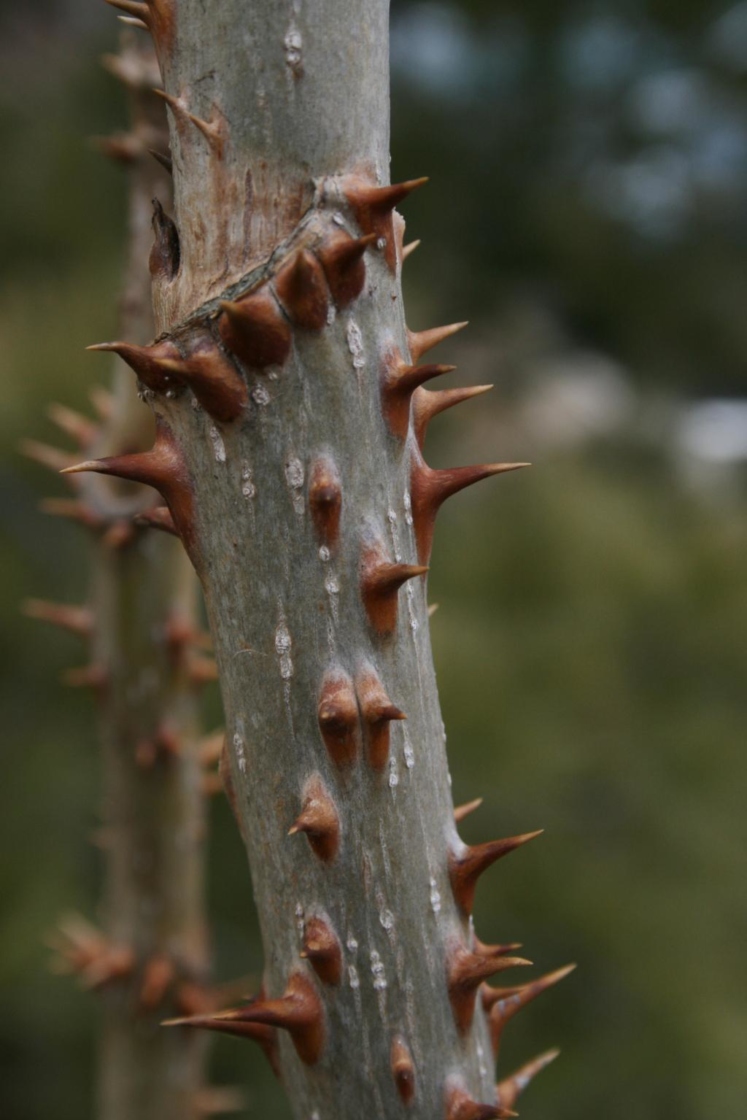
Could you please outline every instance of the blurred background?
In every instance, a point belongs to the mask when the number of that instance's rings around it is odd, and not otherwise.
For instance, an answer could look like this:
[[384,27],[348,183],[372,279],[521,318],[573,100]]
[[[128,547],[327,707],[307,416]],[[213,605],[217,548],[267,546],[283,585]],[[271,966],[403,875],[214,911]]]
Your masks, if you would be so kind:
[[[534,470],[477,488],[449,504],[439,521],[432,573],[433,636],[457,802],[486,798],[461,831],[470,842],[545,827],[545,837],[489,874],[478,894],[477,925],[484,940],[519,940],[542,972],[576,960],[579,971],[520,1015],[506,1032],[501,1073],[555,1044],[565,1051],[520,1103],[525,1120],[743,1120],[747,1103],[747,565],[747,4],[692,0],[460,0],[393,3],[393,179],[430,174],[430,185],[407,203],[408,238],[424,242],[405,268],[411,328],[470,318],[472,326],[438,353],[461,367],[454,384],[494,382],[494,392],[433,423],[427,455],[434,465],[517,458],[533,460]],[[80,655],[76,641],[21,618],[17,605],[27,596],[76,601],[86,587],[86,540],[74,527],[38,513],[38,500],[64,488],[16,453],[20,437],[51,438],[44,410],[51,399],[82,408],[101,366],[82,347],[113,335],[123,251],[125,176],[93,150],[86,138],[121,127],[125,112],[119,87],[97,64],[117,39],[115,15],[95,0],[0,2],[0,363],[2,387],[0,488],[3,746],[0,889],[0,1114],[10,1120],[77,1120],[91,1115],[96,1000],[49,971],[44,938],[65,909],[96,916],[100,866],[89,838],[97,823],[98,757],[92,704],[58,682]],[[223,980],[262,968],[243,850],[222,798],[212,807],[210,899],[217,976]],[[212,1050],[216,1080],[245,1086],[248,1116],[285,1120],[290,1115],[261,1058],[236,1040],[219,1039]],[[207,699],[207,726],[221,722],[217,696]]]

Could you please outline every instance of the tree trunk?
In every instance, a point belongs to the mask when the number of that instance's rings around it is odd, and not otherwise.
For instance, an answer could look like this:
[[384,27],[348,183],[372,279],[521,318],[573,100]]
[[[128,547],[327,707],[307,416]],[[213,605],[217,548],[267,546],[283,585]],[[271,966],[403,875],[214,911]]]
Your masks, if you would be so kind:
[[[105,865],[101,932],[76,917],[62,922],[60,951],[87,986],[100,990],[102,1002],[97,1116],[102,1120],[180,1120],[198,1116],[203,1099],[203,1040],[159,1028],[163,1016],[201,1007],[207,976],[203,882],[205,806],[198,737],[198,697],[192,648],[196,635],[196,580],[179,541],[137,526],[133,519],[153,506],[153,491],[93,476],[75,476],[77,502],[52,505],[52,511],[67,513],[95,530],[89,607],[77,613],[50,604],[30,603],[30,613],[68,626],[77,622],[90,641],[91,664],[70,674],[70,683],[92,685],[99,701],[104,793],[99,838]],[[151,240],[152,197],[171,198],[170,177],[148,152],[148,147],[168,148],[164,109],[151,90],[160,77],[152,46],[139,32],[123,31],[121,53],[106,60],[108,68],[128,87],[131,131],[100,142],[105,152],[129,166],[129,256],[121,304],[121,324],[128,337],[144,343],[153,331],[147,258]],[[111,396],[99,396],[105,416],[98,428],[59,406],[51,413],[66,431],[77,435],[88,451],[97,454],[147,447],[153,436],[153,416],[140,400],[129,370],[117,357]]]
[[446,368],[415,363],[457,327],[412,334],[405,325],[400,282],[403,224],[394,209],[421,181],[388,187],[388,0],[318,0],[313,5],[267,0],[112,2],[147,23],[157,43],[170,110],[175,182],[175,223],[164,216],[151,258],[158,341],[146,348],[117,345],[144,385],[158,417],[155,447],[145,455],[100,460],[80,466],[158,486],[203,584],[218,661],[227,725],[229,792],[247,848],[266,956],[263,996],[241,1009],[188,1022],[261,1040],[276,1061],[297,1118],[323,1120],[500,1117],[491,1062],[491,1033],[483,1004],[500,1008],[503,994],[480,986],[488,976],[522,962],[476,939],[469,917],[480,872],[531,836],[466,849],[457,834],[429,636],[425,578],[436,511],[444,499],[477,479],[512,468],[511,463],[434,472],[423,463],[421,448],[429,418],[475,391],[428,392],[422,386]]

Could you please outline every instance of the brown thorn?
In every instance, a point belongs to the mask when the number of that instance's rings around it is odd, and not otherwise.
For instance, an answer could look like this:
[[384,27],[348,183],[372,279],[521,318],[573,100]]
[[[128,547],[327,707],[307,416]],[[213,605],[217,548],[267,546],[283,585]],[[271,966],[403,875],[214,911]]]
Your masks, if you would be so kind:
[[326,984],[336,986],[340,983],[342,976],[342,952],[339,940],[331,926],[319,916],[311,916],[305,923],[302,949],[299,954],[303,959],[307,959],[319,978]]
[[89,391],[89,396],[95,410],[102,420],[110,420],[113,414],[115,404],[113,394],[103,386],[93,385]]
[[223,750],[226,737],[225,730],[221,729],[206,736],[201,739],[198,744],[198,757],[200,765],[206,769],[219,763]]
[[178,386],[179,382],[173,371],[177,364],[182,360],[179,351],[173,343],[166,340],[151,346],[140,346],[119,341],[96,344],[87,347],[87,351],[116,353],[136,374],[139,380],[148,388],[155,392],[165,392]]
[[94,624],[94,616],[90,607],[61,604],[35,599],[28,599],[23,603],[22,610],[27,617],[47,622],[67,630],[72,633],[85,638],[90,637]]
[[95,136],[90,138],[90,143],[93,148],[108,158],[120,163],[127,165],[135,163],[142,157],[144,149],[141,139],[132,133],[120,132],[107,136]]
[[345,184],[344,192],[348,200],[355,209],[367,212],[388,214],[415,190],[423,186],[429,181],[428,176],[384,186],[379,186],[367,183],[361,179],[353,179]]
[[183,1014],[181,1018],[166,1020],[160,1025],[167,1026],[182,1026],[212,1030],[255,1041],[262,1048],[276,1076],[280,1077],[279,1049],[276,1028],[259,1023],[226,1023],[222,1025],[214,1022],[216,1008],[214,991],[203,986],[183,982],[177,989],[175,1001],[176,1006]]
[[176,976],[176,971],[174,963],[168,955],[163,953],[152,956],[145,964],[138,997],[139,1006],[144,1011],[153,1011],[162,1001],[166,993]]
[[221,158],[223,154],[226,136],[225,124],[220,114],[209,121],[192,114],[181,99],[170,94],[161,88],[157,87],[151,91],[164,100],[173,112],[177,120],[190,123],[196,127],[206,139],[217,157]]
[[375,233],[356,239],[338,228],[327,234],[315,253],[321,263],[335,306],[339,309],[345,308],[359,296],[364,287],[366,272],[364,258],[365,251],[377,240]]
[[396,371],[393,375],[388,387],[391,393],[409,399],[415,390],[431,380],[455,371],[457,367],[453,365],[436,364],[412,365],[405,363],[399,363]]
[[170,156],[155,149],[149,148],[148,151],[151,156],[166,170],[168,174],[173,174],[173,161]]
[[454,808],[454,820],[456,824],[460,824],[464,819],[480,807],[483,802],[483,798],[478,798],[470,802],[462,804]]
[[468,322],[464,321],[418,332],[407,331],[408,344],[413,362],[418,363],[423,355],[468,326]]
[[[117,17],[119,21],[125,25],[148,31],[149,29],[144,20],[138,18],[121,15]],[[110,4],[113,0],[107,0]]]
[[376,772],[384,769],[388,761],[390,745],[390,722],[405,720],[405,714],[391,702],[376,672],[370,665],[358,672],[355,683],[356,692],[361,713],[367,731],[369,763]]
[[324,1013],[322,1005],[313,983],[304,973],[294,972],[290,977],[284,995],[276,999],[258,998],[241,1008],[214,1014],[166,1021],[161,1025],[172,1026],[199,1027],[245,1037],[257,1037],[255,1030],[256,1026],[269,1026],[287,1030],[302,1061],[306,1064],[313,1065],[320,1059],[323,1050],[325,1038]]
[[577,965],[573,964],[545,975],[496,1000],[490,998],[491,1006],[489,1017],[489,1023],[494,1055],[497,1056],[504,1027],[516,1013],[543,993],[557,984],[575,970]]
[[473,934],[472,951],[478,955],[492,959],[498,956],[504,956],[515,952],[523,948],[523,944],[518,942],[495,944],[488,944],[480,940],[477,936]]
[[78,443],[81,448],[89,446],[93,443],[99,433],[98,425],[87,417],[80,413],[61,404],[55,402],[48,407],[47,413],[53,423]]
[[415,1093],[416,1088],[415,1067],[411,1052],[404,1039],[400,1036],[396,1036],[393,1041],[390,1052],[390,1065],[392,1074],[399,1097],[406,1105],[410,1103]]
[[560,1055],[560,1050],[552,1049],[538,1056],[515,1071],[496,1086],[496,1093],[498,1102],[501,1107],[510,1108],[515,1104],[519,1096],[534,1078]]
[[412,397],[412,412],[413,428],[418,446],[422,449],[424,445],[427,429],[430,422],[436,415],[461,403],[465,402],[485,393],[493,388],[493,384],[429,391],[421,387],[416,389]]
[[200,780],[200,787],[201,791],[206,798],[211,798],[219,795],[224,792],[224,784],[221,775],[217,770],[213,772],[207,772],[203,774]]
[[109,674],[105,667],[94,663],[86,666],[66,670],[61,677],[62,683],[70,687],[81,688],[89,687],[98,692],[102,692],[109,682]]
[[179,534],[170,511],[167,506],[158,506],[134,515],[133,522],[140,527],[157,529],[178,537]]
[[304,330],[319,331],[326,325],[330,294],[322,267],[317,258],[304,248],[300,248],[296,253],[279,271],[274,283],[276,294],[281,305],[293,323]]
[[339,816],[334,802],[319,774],[314,774],[306,780],[302,794],[302,806],[300,814],[288,832],[289,836],[304,832],[312,849],[322,862],[331,862],[337,855],[340,843],[340,825]]
[[434,604],[429,604],[427,609],[428,613],[429,620],[440,608],[440,603],[432,603]]
[[135,749],[135,759],[138,766],[146,770],[151,769],[159,759],[168,760],[179,757],[182,753],[182,741],[172,727],[167,724],[161,724],[151,737],[144,737],[137,742]]
[[416,189],[425,184],[428,180],[423,178],[385,186],[377,186],[357,176],[350,176],[345,179],[344,193],[355,214],[356,221],[364,234],[375,233],[377,241],[384,239],[384,255],[390,270],[394,271],[396,267],[396,248],[392,216],[393,209]]
[[139,52],[128,52],[124,54],[114,54],[108,53],[101,56],[101,62],[104,69],[124,85],[132,90],[148,90],[160,80],[160,72],[154,56],[146,56]]
[[135,965],[135,955],[130,947],[112,944],[102,932],[78,914],[69,914],[60,921],[58,931],[49,944],[58,955],[54,970],[78,974],[83,987],[92,990],[126,978],[133,972]]
[[309,504],[314,525],[319,539],[331,549],[338,541],[342,501],[342,493],[339,475],[335,462],[330,456],[324,455],[314,461],[309,472]]
[[135,954],[131,948],[124,946],[117,946],[111,945],[97,961],[91,963],[81,974],[81,981],[84,987],[90,990],[97,990],[119,980],[129,977],[135,969]]
[[219,679],[218,669],[215,660],[211,658],[193,655],[190,659],[187,668],[187,674],[191,684],[198,687],[208,683],[211,683]]
[[156,417],[156,438],[153,448],[149,451],[131,455],[125,455],[84,462],[68,468],[63,473],[71,474],[90,471],[123,478],[153,487],[161,493],[170,509],[181,538],[188,547],[193,540],[194,518],[192,483],[180,449],[171,431],[161,417]]
[[81,501],[70,499],[49,498],[41,500],[39,507],[44,513],[54,516],[64,517],[77,522],[87,528],[93,530],[100,530],[105,524],[103,519]]
[[26,457],[55,472],[62,472],[75,461],[75,457],[67,452],[39,441],[26,439],[20,443],[20,451]]
[[429,570],[426,566],[390,562],[380,543],[373,543],[364,548],[361,560],[361,595],[366,614],[373,629],[382,636],[390,635],[396,628],[398,609],[398,593],[403,584],[413,578],[425,576]]
[[318,703],[318,723],[322,738],[330,756],[338,767],[344,767],[353,763],[358,755],[361,741],[361,730],[357,700],[351,679],[345,672],[339,669],[333,669],[328,672],[323,680]]
[[413,458],[411,473],[411,489],[412,511],[419,558],[424,563],[430,555],[435,522],[438,511],[445,500],[465,488],[483,479],[527,467],[530,463],[501,463],[462,467],[443,470],[433,470],[418,457]]
[[525,985],[506,986],[496,987],[483,983],[480,988],[480,994],[482,1006],[487,1014],[495,1003],[513,996],[522,991]]
[[480,876],[499,859],[542,834],[543,829],[528,833],[464,848],[460,853],[449,852],[449,874],[455,901],[464,914],[468,914],[472,911],[476,886]]
[[404,246],[402,253],[403,264],[421,244],[421,239],[417,239]]
[[518,1114],[498,1104],[486,1104],[475,1101],[467,1091],[459,1085],[452,1084],[447,1086],[446,1099],[446,1120],[506,1120]]
[[210,1086],[198,1091],[195,1101],[195,1108],[199,1117],[212,1116],[241,1111],[246,1108],[246,1096],[240,1088],[230,1087],[218,1087]]
[[262,369],[272,365],[284,365],[290,352],[292,337],[290,325],[283,315],[269,288],[265,285],[236,301],[220,301],[221,313],[218,320],[218,327],[223,343],[246,367]]
[[473,952],[458,943],[453,943],[449,950],[447,960],[447,981],[449,998],[457,1027],[461,1034],[466,1032],[472,1024],[477,992],[483,981],[496,973],[518,966],[527,966],[532,963],[522,958],[499,955],[492,957]]
[[140,21],[145,25],[146,29],[150,29],[150,18],[151,14],[149,4],[140,0],[106,0],[106,3],[124,13],[129,17]]
[[214,421],[229,422],[240,416],[248,402],[248,391],[246,383],[233,364],[207,334],[195,341],[186,357],[164,358],[160,363],[162,370],[190,388],[200,404]]
[[115,551],[126,547],[131,544],[135,537],[135,532],[133,520],[128,518],[124,518],[115,521],[107,527],[101,538],[101,542],[104,547]]
[[404,362],[398,350],[394,348],[386,354],[383,363],[381,383],[382,407],[383,415],[391,432],[403,440],[406,436],[409,429],[410,415],[410,402],[416,390],[428,381],[454,371],[456,367],[445,365],[411,365]]

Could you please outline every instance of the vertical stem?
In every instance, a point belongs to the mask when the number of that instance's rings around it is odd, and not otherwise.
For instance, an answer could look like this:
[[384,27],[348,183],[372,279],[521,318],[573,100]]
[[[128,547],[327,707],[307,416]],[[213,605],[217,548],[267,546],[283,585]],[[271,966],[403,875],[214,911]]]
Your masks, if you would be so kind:
[[[198,1115],[204,1068],[202,1041],[159,1029],[162,1018],[194,1006],[181,995],[205,986],[207,965],[204,906],[204,855],[205,807],[198,747],[198,694],[190,669],[197,624],[197,583],[181,543],[172,536],[134,526],[132,516],[153,506],[153,492],[143,487],[85,475],[78,487],[80,502],[100,528],[93,548],[91,589],[93,681],[98,689],[103,762],[102,846],[105,860],[102,917],[105,944],[125,962],[117,975],[108,976],[105,957],[100,963],[103,1008],[98,1086],[98,1120],[184,1120]],[[145,342],[154,332],[148,263],[154,196],[169,204],[172,180],[147,149],[168,150],[164,105],[151,91],[160,78],[151,42],[139,31],[123,31],[120,54],[107,63],[128,89],[130,132],[107,143],[111,152],[129,163],[129,243],[120,315],[122,330],[134,341]],[[149,446],[154,422],[122,360],[115,358],[111,412],[97,432],[92,453],[116,453]]]
[[247,848],[266,956],[263,996],[246,1007],[181,1023],[251,1037],[271,1048],[298,1120],[436,1120],[481,1120],[506,1115],[496,1100],[484,979],[522,961],[477,940],[470,916],[479,873],[533,835],[467,848],[456,833],[442,723],[430,645],[425,580],[435,517],[440,504],[460,488],[515,465],[431,470],[420,453],[429,418],[472,393],[444,397],[421,387],[447,368],[416,363],[455,327],[414,334],[405,325],[401,286],[403,222],[394,209],[420,181],[388,187],[388,0],[152,0],[136,7],[153,32],[164,74],[175,168],[175,222],[161,221],[152,263],[158,341],[146,348],[119,347],[147,390],[158,420],[155,444],[148,453],[83,464],[80,469],[148,482],[160,489],[202,582],[220,670],[233,801]]

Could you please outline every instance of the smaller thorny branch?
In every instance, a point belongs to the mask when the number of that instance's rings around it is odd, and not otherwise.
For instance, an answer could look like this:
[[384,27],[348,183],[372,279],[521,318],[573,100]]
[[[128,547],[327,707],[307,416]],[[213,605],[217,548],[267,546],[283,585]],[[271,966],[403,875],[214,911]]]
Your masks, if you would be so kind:
[[[77,974],[84,986],[101,994],[97,1116],[102,1120],[182,1120],[237,1107],[235,1093],[208,1089],[204,1083],[204,1046],[199,1039],[159,1029],[164,1015],[203,1013],[218,1005],[208,981],[203,872],[206,795],[215,792],[222,733],[199,740],[199,689],[216,675],[209,640],[197,627],[196,580],[179,541],[152,530],[154,495],[148,488],[75,475],[72,498],[46,500],[43,508],[81,524],[90,531],[92,576],[87,604],[75,606],[32,600],[24,606],[29,615],[78,634],[89,648],[88,664],[65,674],[67,684],[92,688],[98,702],[103,769],[102,821],[95,838],[105,862],[100,928],[73,914],[63,918],[54,940],[60,968]],[[129,131],[95,141],[102,151],[127,167],[130,182],[128,263],[119,319],[127,336],[144,342],[153,332],[148,266],[153,196],[169,199],[171,191],[164,105],[152,92],[161,79],[152,45],[136,30],[122,32],[120,53],[104,56],[104,66],[127,87],[131,124]],[[117,358],[111,391],[94,390],[95,421],[59,404],[50,407],[50,419],[86,454],[116,453],[148,445],[153,422],[123,364]],[[26,453],[57,471],[77,456],[29,441]]]

